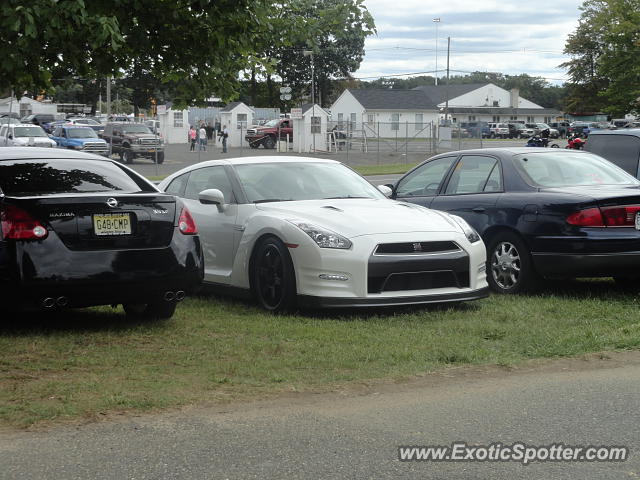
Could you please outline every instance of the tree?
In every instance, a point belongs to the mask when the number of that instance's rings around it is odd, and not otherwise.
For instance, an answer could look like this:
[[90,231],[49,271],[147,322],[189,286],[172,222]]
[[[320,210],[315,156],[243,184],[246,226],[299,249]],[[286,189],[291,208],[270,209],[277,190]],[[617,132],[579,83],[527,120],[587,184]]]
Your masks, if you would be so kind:
[[[251,72],[251,87],[253,101],[257,92],[257,77],[262,73],[266,79],[267,94],[266,99],[269,104],[274,105],[278,97],[274,80],[274,74],[280,77],[281,81],[292,88],[293,99],[311,95],[311,61],[315,73],[316,101],[324,103],[331,93],[334,78],[345,78],[358,69],[364,55],[364,39],[375,32],[374,21],[364,4],[363,0],[291,0],[277,5],[270,15],[270,22],[273,26],[274,41],[263,50],[262,58],[271,60],[271,65],[262,65],[262,72]],[[304,56],[303,51],[313,52],[313,55]]]
[[238,82],[238,73],[247,67],[247,58],[267,36],[270,26],[266,19],[272,2],[267,0],[110,0],[29,0],[4,0],[0,14],[0,30],[3,38],[0,44],[0,91],[11,88],[18,92],[51,88],[51,79],[68,77],[97,78],[109,75],[119,76],[124,72],[142,70],[163,82],[174,82],[174,103],[185,104],[202,101],[214,92],[225,98],[233,98]]
[[571,81],[568,85],[569,93],[568,107],[574,111],[604,111],[616,116],[639,111],[640,105],[640,28],[640,0],[586,0],[581,7],[582,12],[578,26],[568,38],[565,47],[565,52],[573,58],[560,66],[567,68]]

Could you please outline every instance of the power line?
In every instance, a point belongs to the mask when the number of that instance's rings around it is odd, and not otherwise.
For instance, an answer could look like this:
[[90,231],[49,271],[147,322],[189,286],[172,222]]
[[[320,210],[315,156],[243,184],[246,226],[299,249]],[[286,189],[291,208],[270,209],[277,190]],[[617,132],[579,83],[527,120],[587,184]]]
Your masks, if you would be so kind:
[[[524,47],[520,49],[496,50],[465,50],[451,49],[451,54],[458,53],[535,53],[541,53],[564,54],[563,50],[542,50],[532,49]],[[368,52],[372,51],[395,50],[405,50],[416,51],[435,52],[437,49],[432,48],[402,47],[398,45],[394,47],[364,48]],[[441,49],[437,51],[442,51]]]

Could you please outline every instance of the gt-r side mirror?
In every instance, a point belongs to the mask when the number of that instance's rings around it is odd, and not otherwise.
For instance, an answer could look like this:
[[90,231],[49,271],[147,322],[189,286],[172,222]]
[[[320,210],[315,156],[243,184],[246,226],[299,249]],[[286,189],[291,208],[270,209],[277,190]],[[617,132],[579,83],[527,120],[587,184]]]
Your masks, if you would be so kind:
[[391,188],[387,185],[380,185],[377,187],[379,191],[383,193],[386,197],[390,197],[393,193],[393,189]]
[[223,212],[225,209],[225,201],[223,193],[218,189],[207,189],[200,192],[198,196],[200,203],[207,205],[215,204],[219,212]]

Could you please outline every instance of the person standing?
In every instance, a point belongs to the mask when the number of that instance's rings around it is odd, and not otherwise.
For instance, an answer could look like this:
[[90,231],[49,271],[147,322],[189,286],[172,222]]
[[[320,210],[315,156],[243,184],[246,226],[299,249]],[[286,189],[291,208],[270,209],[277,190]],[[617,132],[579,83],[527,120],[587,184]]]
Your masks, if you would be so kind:
[[195,127],[192,125],[189,130],[188,137],[190,145],[190,150],[191,152],[195,151],[195,149],[197,134]]
[[208,123],[205,128],[207,133],[207,140],[212,140],[214,130],[211,122],[208,122]]
[[221,130],[219,139],[220,139],[222,143],[223,149],[222,153],[227,153],[227,147],[228,131],[226,125],[223,125]]
[[199,141],[199,151],[206,151],[207,141],[207,135],[206,130],[203,123],[201,126],[198,133]]

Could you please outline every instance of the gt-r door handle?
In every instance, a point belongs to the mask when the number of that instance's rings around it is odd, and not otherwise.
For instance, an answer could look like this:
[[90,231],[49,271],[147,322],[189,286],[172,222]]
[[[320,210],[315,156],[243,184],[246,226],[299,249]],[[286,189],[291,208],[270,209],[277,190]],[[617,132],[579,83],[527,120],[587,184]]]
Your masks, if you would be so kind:
[[485,208],[480,206],[472,209],[473,212],[479,213],[483,213],[485,212]]
[[237,231],[243,231],[245,230],[245,226],[241,225],[237,225],[237,224],[232,227]]

